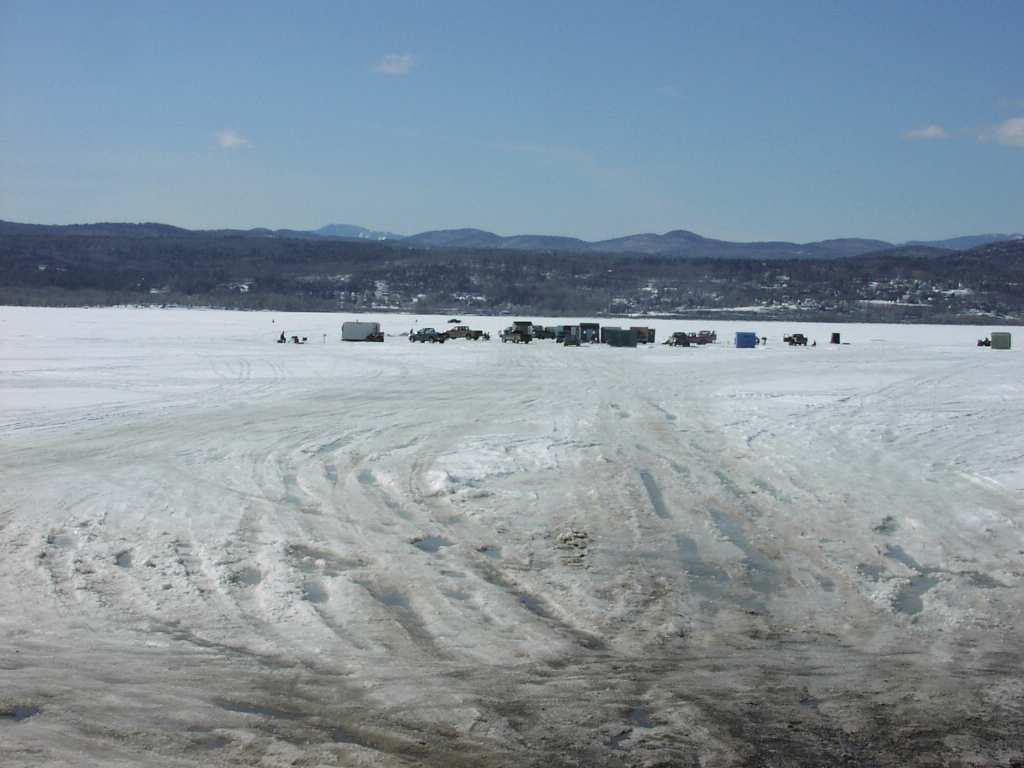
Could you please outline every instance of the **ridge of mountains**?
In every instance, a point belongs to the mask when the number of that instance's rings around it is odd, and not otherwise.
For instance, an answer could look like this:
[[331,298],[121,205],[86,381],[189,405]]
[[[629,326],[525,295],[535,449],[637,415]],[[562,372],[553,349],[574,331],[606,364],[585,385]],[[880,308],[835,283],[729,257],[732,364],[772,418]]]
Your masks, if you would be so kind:
[[[519,249],[502,237],[464,233],[454,241],[467,247],[433,246],[451,239],[432,235],[427,244],[406,246],[406,240],[384,241],[265,230],[197,232],[159,224],[52,227],[0,223],[0,305],[44,306],[173,305],[292,311],[454,313],[621,316],[628,315],[743,317],[889,322],[1024,323],[1024,237],[959,251],[921,245],[884,248],[855,256],[865,243],[855,239],[809,244],[729,243],[680,232],[614,240],[625,252]],[[681,252],[657,253],[666,238]],[[797,248],[800,256],[780,258]]]
[[737,242],[708,238],[687,230],[673,230],[663,234],[643,233],[599,241],[588,241],[573,237],[538,235],[501,236],[484,230],[469,228],[428,231],[408,236],[346,224],[329,224],[316,230],[272,229],[264,228],[240,229],[192,230],[161,223],[103,223],[60,225],[43,225],[0,221],[0,235],[19,234],[152,238],[219,238],[234,237],[268,239],[349,240],[380,242],[405,248],[428,250],[438,249],[508,250],[545,252],[627,254],[708,259],[831,259],[851,257],[897,248],[919,249],[919,255],[934,255],[931,250],[962,251],[999,241],[1024,240],[1024,234],[989,233],[929,241],[915,240],[900,244],[869,238],[839,238],[803,243],[780,241]]

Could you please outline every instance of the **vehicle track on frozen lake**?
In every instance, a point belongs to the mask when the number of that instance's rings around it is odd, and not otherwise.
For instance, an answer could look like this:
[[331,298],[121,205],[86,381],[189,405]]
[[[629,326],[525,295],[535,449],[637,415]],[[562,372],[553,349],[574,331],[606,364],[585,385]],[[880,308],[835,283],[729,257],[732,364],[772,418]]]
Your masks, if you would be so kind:
[[[269,345],[265,315],[75,310],[74,319],[115,327],[75,366],[58,328],[22,353],[17,323],[66,325],[67,312],[34,310],[13,316],[11,361],[22,373],[0,382],[45,381],[38,401],[2,400],[0,543],[0,741],[13,765],[710,765],[1007,765],[1024,758],[1022,659],[1024,447],[1021,358],[979,352],[926,328],[912,344],[894,328],[892,342],[812,350],[644,349],[455,343],[430,348],[390,338],[384,345]],[[163,348],[135,353],[112,395],[100,397],[105,358],[122,359],[124,346],[165,334],[176,337]],[[46,395],[92,386],[88,409]],[[199,326],[191,339],[169,329],[184,316]]]

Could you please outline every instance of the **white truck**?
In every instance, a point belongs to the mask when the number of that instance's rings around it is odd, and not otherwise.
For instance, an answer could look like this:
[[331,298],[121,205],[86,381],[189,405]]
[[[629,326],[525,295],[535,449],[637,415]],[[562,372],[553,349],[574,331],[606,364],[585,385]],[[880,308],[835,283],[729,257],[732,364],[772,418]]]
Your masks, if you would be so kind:
[[342,328],[342,341],[373,342],[383,342],[384,338],[380,328],[380,324],[376,322],[369,322],[352,321],[343,323]]

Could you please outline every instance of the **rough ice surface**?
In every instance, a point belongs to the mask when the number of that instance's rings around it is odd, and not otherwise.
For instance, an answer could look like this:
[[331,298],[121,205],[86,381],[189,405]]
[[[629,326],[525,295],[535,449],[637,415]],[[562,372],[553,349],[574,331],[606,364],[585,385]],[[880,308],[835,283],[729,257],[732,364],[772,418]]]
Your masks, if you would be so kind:
[[[400,335],[417,325],[445,327],[445,317],[374,316],[389,335],[384,344],[342,344],[342,315],[139,309],[0,309],[0,764],[17,766],[350,765],[366,766],[1010,765],[1024,758],[1024,632],[1024,355],[973,346],[994,328],[612,320],[609,325],[652,324],[663,339],[672,330],[752,330],[770,338],[764,349],[561,347],[549,341],[520,345],[459,340],[440,345],[411,344]],[[819,341],[816,348],[786,348],[780,336],[794,330]],[[514,318],[462,318],[494,334]],[[280,331],[308,336],[308,345],[274,344]],[[849,345],[826,344],[832,329]]]

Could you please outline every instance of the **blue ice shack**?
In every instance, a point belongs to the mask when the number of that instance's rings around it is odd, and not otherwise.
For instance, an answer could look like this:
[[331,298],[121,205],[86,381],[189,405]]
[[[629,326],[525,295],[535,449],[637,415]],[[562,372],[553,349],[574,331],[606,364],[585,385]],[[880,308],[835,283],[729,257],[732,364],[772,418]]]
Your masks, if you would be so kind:
[[736,332],[735,337],[735,344],[736,348],[756,348],[758,341],[758,336],[752,332]]

